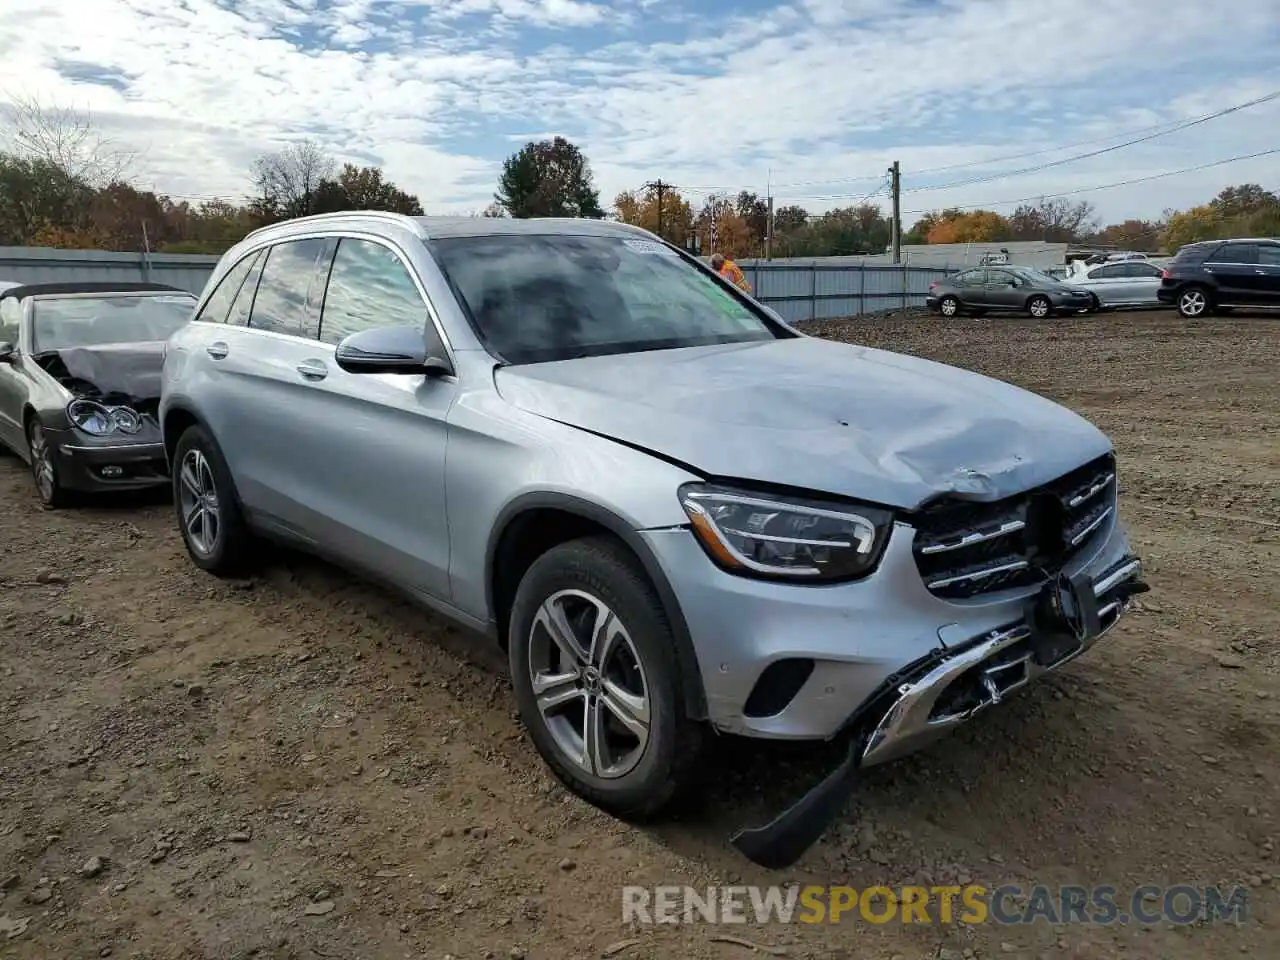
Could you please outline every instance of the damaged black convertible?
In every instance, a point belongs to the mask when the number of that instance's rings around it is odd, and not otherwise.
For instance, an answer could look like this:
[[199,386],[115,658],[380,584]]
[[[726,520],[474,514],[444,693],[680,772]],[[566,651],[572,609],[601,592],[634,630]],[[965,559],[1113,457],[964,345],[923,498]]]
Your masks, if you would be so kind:
[[165,341],[190,319],[197,298],[183,290],[156,283],[81,282],[19,285],[0,291],[0,441],[29,463],[40,501],[51,508],[66,505],[76,494],[139,489],[169,483],[157,413]]

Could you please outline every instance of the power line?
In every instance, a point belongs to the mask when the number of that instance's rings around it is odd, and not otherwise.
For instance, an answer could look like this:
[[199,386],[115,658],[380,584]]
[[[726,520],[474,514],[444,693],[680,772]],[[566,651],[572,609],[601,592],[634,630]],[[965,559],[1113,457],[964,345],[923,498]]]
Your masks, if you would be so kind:
[[[1208,169],[1232,163],[1273,155],[1280,154],[1280,146],[1255,153],[1232,157],[1171,171],[1104,184],[1053,193],[1038,194],[1030,196],[1006,200],[988,201],[981,203],[956,206],[952,209],[969,210],[1040,201],[1041,200],[1076,195],[1131,185]],[[913,215],[922,215],[932,211],[926,210],[904,211],[904,216]]]
[[903,192],[910,193],[954,189],[1037,172],[1080,160],[1096,157],[1183,130],[1241,110],[1280,98],[1280,91],[1275,91],[1262,97],[1226,108],[1222,110],[1181,123],[1171,129],[1135,138],[1103,148],[1016,170],[1002,172],[950,183],[912,188]]
[[[1056,146],[980,160],[923,169],[907,172],[914,177],[962,169],[992,165],[1081,147],[1125,137],[1133,138],[1105,148],[1022,169],[991,174],[947,184],[904,189],[903,193],[909,193],[956,188],[1029,173],[1100,155],[1159,138],[1249,108],[1280,99],[1280,90],[1188,120],[1160,124]],[[775,191],[789,187],[877,181],[884,175],[869,175],[818,180],[797,181],[773,185]],[[726,187],[711,188],[685,188],[689,193],[713,193],[741,189]],[[846,198],[850,194],[832,194],[821,196],[795,196],[791,199],[822,200]]]

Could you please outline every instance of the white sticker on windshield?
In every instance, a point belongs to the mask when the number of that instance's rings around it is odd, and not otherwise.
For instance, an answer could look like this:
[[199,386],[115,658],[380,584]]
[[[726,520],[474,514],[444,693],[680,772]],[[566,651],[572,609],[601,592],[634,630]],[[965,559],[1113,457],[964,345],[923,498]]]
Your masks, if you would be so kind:
[[640,239],[625,239],[624,244],[629,248],[643,254],[657,255],[678,256],[676,252],[663,244],[652,241]]

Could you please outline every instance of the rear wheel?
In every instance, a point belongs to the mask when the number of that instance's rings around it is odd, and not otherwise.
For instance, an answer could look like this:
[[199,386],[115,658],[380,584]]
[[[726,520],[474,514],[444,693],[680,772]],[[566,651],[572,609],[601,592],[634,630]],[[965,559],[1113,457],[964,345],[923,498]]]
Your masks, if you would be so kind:
[[939,309],[941,314],[946,317],[953,317],[957,316],[960,310],[960,302],[955,296],[944,296],[939,303]]
[[1044,319],[1049,317],[1052,311],[1052,307],[1051,303],[1047,297],[1037,295],[1030,298],[1027,303],[1027,310],[1030,316],[1036,319]]
[[687,717],[673,634],[663,606],[641,567],[623,546],[608,538],[591,537],[554,547],[533,563],[519,585],[510,620],[509,645],[510,670],[520,716],[536,749],[560,780],[576,794],[620,818],[645,819],[661,813],[692,784],[698,771],[705,727]]
[[1177,302],[1177,308],[1180,315],[1187,319],[1197,319],[1203,316],[1212,309],[1212,304],[1208,289],[1197,286],[1190,286],[1180,292]]

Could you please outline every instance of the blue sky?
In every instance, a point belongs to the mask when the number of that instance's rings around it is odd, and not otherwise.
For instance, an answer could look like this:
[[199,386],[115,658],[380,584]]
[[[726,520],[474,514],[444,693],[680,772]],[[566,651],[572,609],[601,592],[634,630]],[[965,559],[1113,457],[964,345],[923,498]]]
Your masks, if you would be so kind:
[[1204,0],[1125,0],[1109,5],[1057,0],[217,0],[7,0],[0,26],[0,97],[17,94],[90,111],[101,130],[139,153],[138,182],[179,196],[240,198],[248,193],[251,158],[296,138],[315,137],[340,159],[380,163],[399,186],[418,194],[429,212],[472,212],[488,205],[502,159],[531,137],[562,133],[585,148],[606,205],[618,191],[661,176],[696,203],[715,190],[753,189],[817,211],[883,195],[883,173],[895,158],[903,164],[904,219],[943,205],[987,205],[1007,213],[1018,198],[1063,194],[1092,201],[1105,220],[1158,216],[1163,209],[1201,203],[1226,184],[1252,180],[1280,189],[1280,154],[1122,187],[1092,188],[1280,147],[1280,100],[1093,158],[1028,172],[1019,171],[1123,140],[1280,90],[1280,0],[1251,0],[1224,8]]

